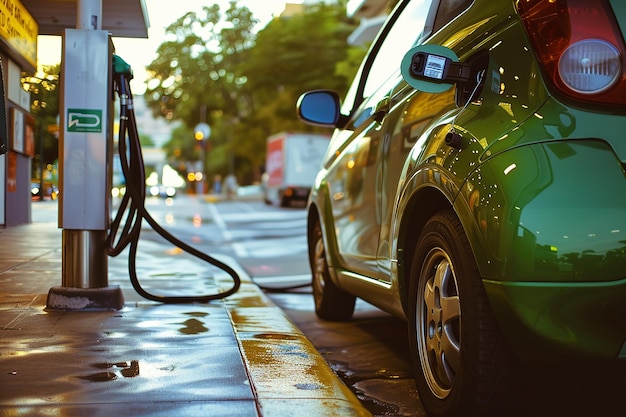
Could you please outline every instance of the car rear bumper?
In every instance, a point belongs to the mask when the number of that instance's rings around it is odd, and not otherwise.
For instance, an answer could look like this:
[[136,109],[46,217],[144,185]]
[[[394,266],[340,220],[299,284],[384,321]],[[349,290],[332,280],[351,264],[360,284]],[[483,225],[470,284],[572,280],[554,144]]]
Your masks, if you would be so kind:
[[626,279],[614,282],[602,283],[531,283],[485,281],[485,287],[493,308],[504,332],[519,356],[532,361],[550,359],[588,358],[626,361]]
[[472,244],[488,296],[504,333],[519,355],[528,359],[579,357],[599,359],[626,359],[626,178],[619,160],[607,142],[597,139],[577,139],[545,142],[511,149],[486,161],[473,176],[475,187],[465,196],[472,213],[474,228],[469,227]]

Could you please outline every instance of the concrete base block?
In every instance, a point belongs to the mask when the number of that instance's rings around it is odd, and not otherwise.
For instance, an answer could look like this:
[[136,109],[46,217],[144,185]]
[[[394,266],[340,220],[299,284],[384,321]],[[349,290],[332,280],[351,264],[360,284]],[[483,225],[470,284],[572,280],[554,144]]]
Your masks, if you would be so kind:
[[93,310],[119,310],[123,308],[124,301],[122,292],[118,285],[100,288],[84,288],[62,287],[52,287],[49,291],[47,299],[47,309],[54,310],[95,311]]

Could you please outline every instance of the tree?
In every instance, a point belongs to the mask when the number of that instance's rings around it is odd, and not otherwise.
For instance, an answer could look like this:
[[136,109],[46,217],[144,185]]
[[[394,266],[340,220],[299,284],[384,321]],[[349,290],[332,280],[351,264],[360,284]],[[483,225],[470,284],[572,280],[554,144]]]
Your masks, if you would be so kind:
[[[238,7],[236,1],[231,1],[229,9],[222,16],[219,6],[204,7],[200,13],[187,13],[167,28],[168,39],[158,48],[158,56],[148,67],[149,77],[145,99],[155,115],[171,120],[181,120],[189,132],[199,122],[206,121],[212,128],[205,173],[226,175],[234,169],[241,184],[259,179],[265,160],[265,142],[267,137],[282,130],[316,131],[296,118],[295,104],[299,95],[305,91],[318,88],[329,88],[344,92],[356,69],[346,41],[348,36],[356,27],[356,21],[346,18],[344,4],[318,4],[305,7],[302,14],[274,19],[257,35],[252,31],[256,21],[246,7]],[[173,146],[166,146],[170,158],[190,158],[194,156],[193,134],[173,139]],[[350,64],[338,65],[347,60]],[[206,112],[199,111],[205,105]]]
[[319,3],[307,7],[302,14],[272,20],[258,35],[255,47],[250,50],[245,70],[250,88],[257,92],[262,91],[272,94],[285,89],[291,89],[298,93],[318,88],[329,88],[342,93],[350,80],[336,74],[335,70],[336,64],[346,59],[348,49],[347,38],[356,27],[356,22],[347,18],[345,8],[338,4]]
[[337,73],[337,66],[348,58],[347,36],[356,28],[356,22],[346,17],[345,8],[338,4],[329,4],[319,3],[306,8],[302,14],[274,19],[258,35],[255,47],[248,52],[247,65],[244,70],[247,75],[249,88],[255,92],[257,118],[264,120],[267,127],[266,136],[281,130],[300,130],[313,129],[297,120],[295,110],[295,104],[299,95],[308,90],[323,88],[344,92],[354,73]]
[[[189,12],[174,22],[166,30],[168,40],[158,47],[158,57],[147,67],[149,79],[145,97],[147,105],[152,109],[154,114],[170,120],[180,120],[190,131],[198,122],[207,122],[212,128],[211,142],[213,147],[229,146],[230,142],[224,135],[231,133],[214,127],[236,120],[248,111],[250,97],[245,87],[245,79],[239,69],[242,59],[242,52],[251,47],[254,39],[252,31],[256,21],[247,7],[237,7],[237,2],[233,0],[223,16],[218,5],[206,6],[199,13]],[[195,145],[192,134],[176,145],[182,157],[194,152]]]
[[199,109],[204,106],[210,115],[216,111],[220,114],[237,115],[244,104],[245,98],[240,90],[245,81],[237,70],[241,52],[252,45],[252,28],[255,22],[250,11],[246,7],[238,8],[234,0],[226,13],[225,21],[221,18],[219,5],[205,6],[200,13],[189,12],[166,28],[168,40],[158,47],[158,56],[147,68],[150,78],[145,95],[147,104],[152,108],[154,115],[183,121],[187,126],[192,127],[207,116],[199,114]]
[[[58,129],[57,122],[59,114],[59,83],[60,65],[43,66],[42,71],[31,74],[22,73],[21,82],[23,89],[30,93],[31,101],[31,112],[35,120],[35,127],[36,137],[38,141],[43,141],[43,146],[39,146],[38,164],[33,164],[33,169],[35,170],[42,166],[54,165],[58,159],[58,134],[54,127]],[[33,173],[33,177],[38,177],[40,176]]]
[[[357,68],[345,65],[343,72],[338,71],[343,62],[350,58],[347,38],[356,27],[356,22],[346,17],[345,7],[339,3],[327,4],[319,3],[305,7],[302,13],[287,17],[274,18],[258,35],[254,47],[245,52],[247,56],[242,71],[246,76],[248,89],[253,92],[254,102],[253,111],[247,116],[244,124],[247,140],[242,144],[247,154],[257,156],[253,163],[257,166],[263,166],[265,158],[265,143],[267,137],[281,131],[328,131],[328,129],[315,128],[300,121],[297,117],[295,108],[298,97],[305,91],[322,88],[331,89],[344,93]],[[365,48],[353,48],[360,57],[364,56]]]
[[154,145],[154,141],[153,141],[151,136],[143,134],[139,134],[140,144],[143,147],[153,147]]

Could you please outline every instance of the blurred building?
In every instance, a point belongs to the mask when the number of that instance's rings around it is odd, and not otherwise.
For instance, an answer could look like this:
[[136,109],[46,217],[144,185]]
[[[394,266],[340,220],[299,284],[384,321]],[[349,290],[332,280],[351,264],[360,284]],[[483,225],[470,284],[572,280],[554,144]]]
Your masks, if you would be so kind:
[[365,45],[372,41],[375,37],[385,21],[387,17],[387,13],[389,0],[349,0],[346,6],[346,12],[348,17],[360,18],[360,23],[356,30],[347,38],[350,45]]
[[350,0],[347,2],[346,9],[347,15],[350,17],[358,17],[371,18],[386,14],[386,10],[388,6],[389,0]]
[[338,0],[305,0],[301,3],[292,3],[286,2],[285,5],[284,10],[280,13],[280,17],[289,17],[297,14],[302,13],[305,7],[319,3],[337,3]]
[[[360,19],[360,23],[357,29],[347,39],[349,45],[366,45],[374,39],[387,17],[387,12],[389,5],[394,0],[349,0],[346,6],[346,13],[348,17]],[[306,0],[302,3],[286,3],[284,10],[280,13],[280,17],[287,17],[295,15],[302,12],[306,6],[322,2],[322,0]],[[336,2],[338,0],[326,0],[326,2],[332,1]]]
[[170,123],[163,118],[155,118],[152,113],[151,109],[147,107],[143,95],[135,95],[133,100],[135,117],[137,124],[139,136],[148,136],[154,143],[153,148],[160,148],[170,140],[173,129],[182,123],[178,122]]

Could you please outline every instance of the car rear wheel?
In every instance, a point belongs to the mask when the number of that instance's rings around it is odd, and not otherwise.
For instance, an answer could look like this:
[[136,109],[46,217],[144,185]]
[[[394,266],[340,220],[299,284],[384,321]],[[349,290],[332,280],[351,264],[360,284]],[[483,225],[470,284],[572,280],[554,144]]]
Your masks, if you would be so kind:
[[502,339],[486,296],[477,267],[466,236],[458,219],[451,210],[434,215],[427,223],[419,239],[412,265],[411,274],[409,310],[409,341],[415,372],[416,384],[423,403],[430,415],[440,417],[510,415],[503,412],[512,399],[507,397],[511,391],[507,386],[515,378],[512,369],[514,361]]
[[311,236],[310,255],[312,274],[312,284],[316,313],[319,318],[331,321],[344,321],[348,320],[352,317],[355,307],[356,297],[344,291],[335,285],[331,280],[328,265],[326,251],[320,224],[317,222],[314,228]]

